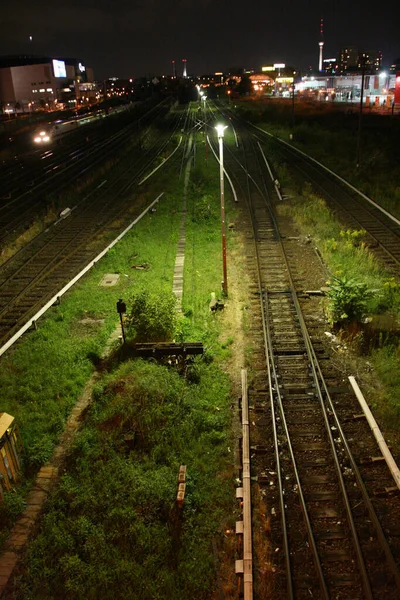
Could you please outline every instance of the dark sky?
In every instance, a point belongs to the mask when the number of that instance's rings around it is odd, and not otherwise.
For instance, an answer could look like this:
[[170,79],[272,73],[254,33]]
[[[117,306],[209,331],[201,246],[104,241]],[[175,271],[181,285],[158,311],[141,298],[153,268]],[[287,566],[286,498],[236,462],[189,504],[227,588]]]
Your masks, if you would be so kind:
[[[323,13],[325,24],[325,57],[334,57],[343,45],[353,45],[363,49],[379,49],[383,51],[383,62],[387,65],[400,54],[400,5],[399,1],[345,0],[302,0],[166,0],[67,0],[56,2],[45,0],[16,0],[0,12],[0,55],[24,53],[78,57],[87,65],[93,67],[96,78],[101,79],[111,76],[135,77],[149,73],[171,73],[171,60],[175,59],[178,71],[181,72],[181,58],[187,58],[188,73],[198,74],[226,69],[231,66],[260,69],[261,65],[276,62],[282,62],[301,68],[318,65],[319,20]],[[29,35],[33,35],[33,42],[29,43]]]

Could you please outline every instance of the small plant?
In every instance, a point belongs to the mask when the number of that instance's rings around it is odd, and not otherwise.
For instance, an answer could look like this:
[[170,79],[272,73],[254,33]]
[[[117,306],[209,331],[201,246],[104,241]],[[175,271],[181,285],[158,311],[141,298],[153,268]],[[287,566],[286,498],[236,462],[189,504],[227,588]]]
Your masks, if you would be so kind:
[[346,247],[355,247],[359,246],[363,244],[363,239],[366,235],[366,231],[364,229],[356,230],[348,229],[346,230],[340,230],[340,236],[344,239]]
[[176,298],[172,293],[168,292],[158,295],[152,294],[144,290],[131,297],[132,308],[128,320],[128,325],[129,333],[134,336],[135,341],[150,342],[171,340],[175,335],[178,319],[176,308]]
[[340,277],[334,277],[327,283],[331,286],[328,295],[329,300],[327,309],[330,321],[334,324],[343,323],[360,322],[366,313],[368,300],[371,298],[376,290],[369,290],[367,284],[358,282],[353,279],[347,279],[345,275]]
[[196,223],[201,223],[212,220],[216,215],[216,209],[217,203],[216,198],[209,194],[204,194],[201,198],[196,200],[194,205],[193,216],[193,221]]

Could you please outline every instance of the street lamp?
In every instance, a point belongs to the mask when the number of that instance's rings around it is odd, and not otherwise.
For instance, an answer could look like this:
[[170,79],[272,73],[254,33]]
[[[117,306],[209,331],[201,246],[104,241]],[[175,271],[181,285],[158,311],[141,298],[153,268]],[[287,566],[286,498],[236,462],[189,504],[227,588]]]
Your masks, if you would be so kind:
[[224,178],[223,155],[223,144],[224,130],[228,127],[220,124],[215,127],[218,135],[219,147],[220,177],[221,206],[221,220],[222,242],[223,273],[223,281],[222,283],[224,295],[228,297],[227,265],[226,264],[226,235],[225,218],[224,195]]
[[201,98],[204,103],[204,125],[205,143],[206,165],[208,165],[208,151],[207,132],[207,117],[206,104],[207,96],[202,93]]

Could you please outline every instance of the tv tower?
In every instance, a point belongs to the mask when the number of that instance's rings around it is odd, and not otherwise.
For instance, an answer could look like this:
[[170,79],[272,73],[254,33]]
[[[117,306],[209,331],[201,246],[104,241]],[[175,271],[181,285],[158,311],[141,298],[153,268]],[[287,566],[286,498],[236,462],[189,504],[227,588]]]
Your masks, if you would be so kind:
[[319,52],[319,72],[322,72],[323,68],[323,48],[324,44],[323,33],[323,26],[324,24],[323,19],[321,16],[320,25],[320,33]]
[[183,67],[183,78],[186,78],[187,76],[187,69],[186,65],[187,61],[186,59],[182,59]]

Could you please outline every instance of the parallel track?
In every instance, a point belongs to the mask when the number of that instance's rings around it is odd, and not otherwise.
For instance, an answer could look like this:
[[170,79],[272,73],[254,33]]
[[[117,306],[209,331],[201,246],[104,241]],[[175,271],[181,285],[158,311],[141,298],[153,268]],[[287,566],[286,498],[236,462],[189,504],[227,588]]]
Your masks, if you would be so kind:
[[[149,125],[153,119],[168,111],[167,107],[164,102],[148,111],[139,121],[135,119],[106,139],[103,133],[98,137],[91,136],[91,140],[82,146],[82,131],[80,138],[73,137],[73,152],[69,142],[66,149],[62,146],[52,153],[52,164],[43,172],[40,164],[23,174],[19,182],[20,190],[8,196],[4,194],[0,201],[0,246],[13,239],[17,233],[23,230],[30,217],[35,218],[46,205],[46,196],[52,193],[59,193],[70,186],[91,169],[114,157],[126,143],[130,141],[133,135],[138,136],[139,126],[143,136],[143,128]],[[8,190],[2,186],[1,194]],[[44,158],[46,161],[47,153]]]
[[282,161],[285,161],[294,176],[302,181],[309,181],[317,194],[323,197],[329,206],[347,226],[357,230],[364,229],[367,233],[367,243],[384,266],[396,275],[400,275],[400,225],[387,217],[384,213],[354,192],[344,184],[314,163],[288,146],[281,143],[275,138],[257,129],[256,137],[268,145],[274,144],[274,149],[278,149]]
[[[250,134],[242,128],[241,135],[244,150],[243,168],[239,170],[236,161],[226,152],[226,163],[235,173],[247,198],[251,217],[247,217],[245,230],[248,243],[246,257],[249,273],[254,284],[253,323],[255,373],[250,397],[257,424],[252,430],[254,456],[253,475],[257,475],[260,492],[272,514],[271,521],[273,546],[278,549],[273,559],[276,571],[274,598],[396,599],[400,594],[398,527],[386,540],[385,534],[400,513],[400,497],[385,491],[394,485],[385,465],[380,462],[371,479],[366,458],[377,454],[376,446],[366,425],[353,417],[356,411],[353,398],[337,385],[338,377],[325,359],[321,368],[319,359],[326,357],[320,344],[313,342],[306,328],[315,323],[313,312],[306,311],[307,300],[302,290],[297,289],[290,271],[293,263],[280,236]],[[364,438],[345,440],[345,430],[363,430]],[[263,582],[255,576],[256,593],[262,599]],[[335,413],[335,407],[339,403],[339,415],[344,422],[343,431]],[[332,401],[330,391],[333,387],[336,393]],[[257,307],[257,297],[262,301]]]
[[[155,156],[160,153],[179,127],[181,120],[177,118],[173,132],[153,145],[142,158],[119,176],[110,187],[104,186],[78,207],[76,211],[40,236],[0,268],[0,345],[5,343],[50,298],[99,252],[105,245],[104,238],[111,239],[116,236],[132,218],[132,211],[127,209],[127,194],[149,170]],[[142,209],[142,201],[136,200],[134,209],[137,214]],[[176,160],[169,168],[177,168]]]

